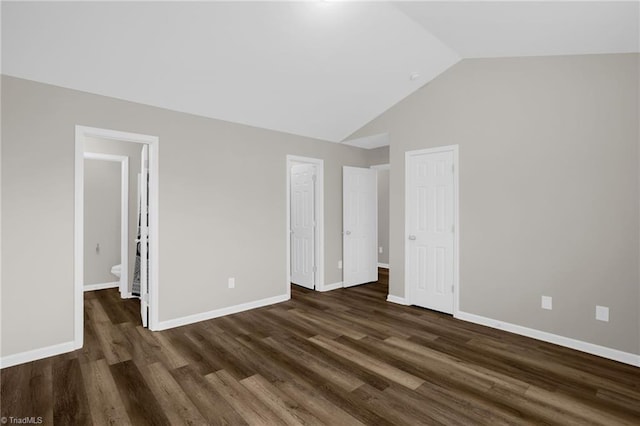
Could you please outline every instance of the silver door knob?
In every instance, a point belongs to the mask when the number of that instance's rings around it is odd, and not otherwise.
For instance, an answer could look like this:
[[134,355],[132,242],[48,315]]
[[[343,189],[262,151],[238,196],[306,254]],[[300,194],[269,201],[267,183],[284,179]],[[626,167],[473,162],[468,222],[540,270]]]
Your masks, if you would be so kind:
[[409,235],[408,239],[411,240],[416,240],[416,236],[414,235]]
[[347,230],[345,233],[346,235],[350,235],[351,233],[351,232]]

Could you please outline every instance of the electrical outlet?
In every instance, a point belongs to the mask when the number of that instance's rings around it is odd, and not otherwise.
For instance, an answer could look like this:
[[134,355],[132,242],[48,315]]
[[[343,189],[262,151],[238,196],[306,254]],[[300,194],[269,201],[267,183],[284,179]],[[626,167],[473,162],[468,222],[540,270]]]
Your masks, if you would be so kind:
[[338,269],[342,269],[343,268],[343,264],[342,260],[339,260],[338,263]]
[[548,296],[542,296],[541,299],[541,308],[544,309],[548,310],[552,310],[552,297]]
[[608,322],[609,320],[609,309],[608,307],[596,305],[596,319],[601,321]]
[[381,245],[379,248],[379,253],[382,254],[383,252],[383,248]]
[[228,280],[228,288],[235,288],[235,279],[234,277],[230,277]]

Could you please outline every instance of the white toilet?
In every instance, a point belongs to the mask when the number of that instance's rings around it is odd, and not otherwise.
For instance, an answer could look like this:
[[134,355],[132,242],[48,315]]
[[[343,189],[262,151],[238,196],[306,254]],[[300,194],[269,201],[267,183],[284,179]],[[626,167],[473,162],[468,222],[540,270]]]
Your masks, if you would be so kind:
[[117,264],[119,265],[114,265],[111,269],[111,273],[119,279],[120,279],[121,275],[121,264]]

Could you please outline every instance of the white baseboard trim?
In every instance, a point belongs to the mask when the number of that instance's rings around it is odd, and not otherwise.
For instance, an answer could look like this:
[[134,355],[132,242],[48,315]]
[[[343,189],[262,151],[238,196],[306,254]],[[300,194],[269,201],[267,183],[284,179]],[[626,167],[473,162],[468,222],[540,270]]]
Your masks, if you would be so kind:
[[388,293],[387,300],[387,301],[392,303],[408,306],[411,304],[404,298],[400,297],[389,294]]
[[42,348],[31,350],[15,354],[6,356],[0,358],[0,368],[5,368],[57,355],[73,351],[79,348],[75,341],[71,341]]
[[335,290],[341,288],[343,288],[343,282],[335,282],[337,283],[327,284],[329,285],[324,285],[322,289],[319,289],[320,292],[325,292]]
[[139,297],[134,295],[131,292],[127,293],[121,294],[121,298],[124,299],[138,298]]
[[118,282],[110,282],[106,283],[103,283],[84,285],[84,291],[90,291],[106,289],[113,288],[119,288],[120,283]]
[[389,264],[383,263],[379,263],[377,264],[378,268],[390,269],[389,268]]
[[528,337],[570,348],[616,361],[631,365],[640,367],[640,355],[633,354],[610,348],[578,340],[522,326],[493,319],[465,312],[459,311],[454,316],[459,319],[497,329],[503,330]]
[[215,318],[223,316],[237,313],[286,301],[290,299],[289,295],[285,294],[268,298],[219,309],[169,320],[159,322],[153,331],[159,331],[186,325]]

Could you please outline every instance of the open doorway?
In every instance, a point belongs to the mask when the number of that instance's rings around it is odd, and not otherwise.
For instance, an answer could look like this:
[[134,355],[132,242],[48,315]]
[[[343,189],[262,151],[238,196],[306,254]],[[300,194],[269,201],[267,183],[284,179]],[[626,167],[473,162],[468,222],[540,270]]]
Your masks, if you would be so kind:
[[323,160],[311,158],[288,155],[286,165],[286,222],[287,244],[287,291],[290,296],[292,284],[320,291],[324,291],[324,177]]
[[386,164],[372,165],[371,168],[376,170],[377,174],[377,187],[378,225],[378,268],[389,270],[389,186],[390,164]]
[[90,147],[85,146],[84,161],[84,292],[118,287],[122,299],[129,296],[129,246],[130,204],[129,195],[130,191],[129,164],[130,156],[87,151]]
[[[136,297],[140,300],[140,321],[142,325],[153,330],[158,322],[157,302],[158,296],[158,137],[152,136],[80,126],[76,126],[75,165],[75,226],[74,248],[75,266],[74,270],[75,292],[74,316],[75,326],[74,338],[78,348],[82,346],[84,323],[85,258],[87,253],[84,249],[100,251],[100,242],[91,241],[91,247],[85,247],[85,170],[86,152],[95,150],[86,148],[97,140],[112,148],[117,144],[129,146],[135,152],[139,152],[134,165],[130,155],[117,155],[107,152],[88,154],[88,160],[95,160],[96,156],[120,162],[121,171],[120,238],[120,262],[111,266],[109,271],[114,278],[118,278],[118,284],[121,298]],[[125,163],[128,174],[129,165],[134,172],[127,176],[127,197],[125,213]]]

